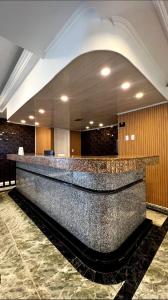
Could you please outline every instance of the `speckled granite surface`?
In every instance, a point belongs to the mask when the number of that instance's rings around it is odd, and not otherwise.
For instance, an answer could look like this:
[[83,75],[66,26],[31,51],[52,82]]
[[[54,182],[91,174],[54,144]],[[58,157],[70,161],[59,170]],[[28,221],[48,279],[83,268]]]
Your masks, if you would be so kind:
[[[44,178],[17,168],[17,188],[21,193],[44,211],[81,241],[89,247],[100,252],[110,252],[117,249],[134,230],[141,224],[145,217],[146,206],[145,201],[145,186],[144,182],[140,182],[122,191],[112,194],[104,194],[88,192],[84,190],[80,190],[72,186],[50,180],[49,178]],[[140,176],[144,176],[142,172]]]
[[62,170],[50,167],[32,164],[24,163],[17,162],[16,164],[18,168],[20,168],[40,174],[48,177],[53,178],[69,183],[90,189],[97,190],[114,190],[144,178],[145,174],[144,169],[140,169],[127,172],[123,173],[111,174],[107,173],[103,174],[90,173],[86,172],[70,171]]
[[138,169],[143,168],[147,165],[153,165],[159,163],[159,156],[141,156],[113,157],[71,157],[63,158],[53,157],[34,155],[29,155],[21,156],[14,154],[8,154],[7,157],[10,160],[32,164],[42,165],[70,171],[90,172],[95,173],[120,173]]

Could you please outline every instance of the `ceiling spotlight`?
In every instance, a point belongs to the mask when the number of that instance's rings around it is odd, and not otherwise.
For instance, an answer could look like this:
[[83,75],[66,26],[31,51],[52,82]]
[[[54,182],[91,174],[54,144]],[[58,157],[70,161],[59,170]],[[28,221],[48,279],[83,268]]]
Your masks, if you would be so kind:
[[121,86],[122,89],[125,90],[129,89],[130,87],[130,82],[124,82]]
[[99,123],[99,127],[103,127],[103,123]]
[[44,109],[40,109],[37,111],[41,114],[44,114],[45,112],[45,110]]
[[67,102],[69,99],[67,95],[62,95],[60,98],[62,102]]
[[105,68],[102,68],[100,72],[101,76],[106,77],[110,75],[111,71],[112,70],[108,67],[103,67]]
[[35,125],[38,126],[39,124],[39,122],[35,122]]
[[33,117],[35,116],[31,115],[30,114],[29,119],[33,120],[35,118]]
[[138,99],[139,99],[143,97],[144,95],[144,93],[140,92],[139,92],[134,96]]
[[87,126],[84,128],[88,129],[91,127]]
[[94,123],[94,121],[90,121],[89,124],[93,125]]
[[21,120],[21,123],[24,124],[27,122],[25,120]]

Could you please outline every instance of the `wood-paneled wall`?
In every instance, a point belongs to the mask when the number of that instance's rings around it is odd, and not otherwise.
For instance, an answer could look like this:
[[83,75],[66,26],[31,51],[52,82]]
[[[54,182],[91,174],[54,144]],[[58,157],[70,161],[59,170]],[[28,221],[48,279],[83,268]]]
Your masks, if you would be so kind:
[[77,131],[70,131],[70,154],[73,155],[81,155],[81,133]]
[[52,128],[38,127],[36,129],[36,154],[44,154],[44,150],[48,150],[52,149],[53,151],[54,147],[54,135],[53,130]]
[[[119,122],[125,122],[127,126],[119,128],[119,154],[122,155],[136,154],[139,155],[151,155],[156,154],[160,156],[160,161],[159,165],[153,167],[148,165],[146,174],[147,190],[147,201],[161,206],[168,207],[168,104],[163,104],[161,105],[129,113],[119,116]],[[135,133],[135,141],[125,141],[125,135],[130,135]]]

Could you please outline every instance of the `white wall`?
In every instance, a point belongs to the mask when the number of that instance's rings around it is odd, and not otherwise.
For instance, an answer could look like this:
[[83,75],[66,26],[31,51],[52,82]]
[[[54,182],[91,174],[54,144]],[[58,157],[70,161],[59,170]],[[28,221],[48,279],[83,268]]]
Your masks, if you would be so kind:
[[55,155],[58,156],[69,156],[70,154],[70,131],[65,129],[54,128],[54,147]]

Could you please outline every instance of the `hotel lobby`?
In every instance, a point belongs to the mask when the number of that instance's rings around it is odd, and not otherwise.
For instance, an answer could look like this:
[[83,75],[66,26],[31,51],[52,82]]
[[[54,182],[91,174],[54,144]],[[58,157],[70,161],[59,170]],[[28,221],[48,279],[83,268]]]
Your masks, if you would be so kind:
[[0,251],[0,299],[168,299],[168,150],[168,64],[167,60],[168,46],[168,1],[155,0],[151,1],[70,1],[17,1],[0,1],[0,59],[1,63],[0,82]]

